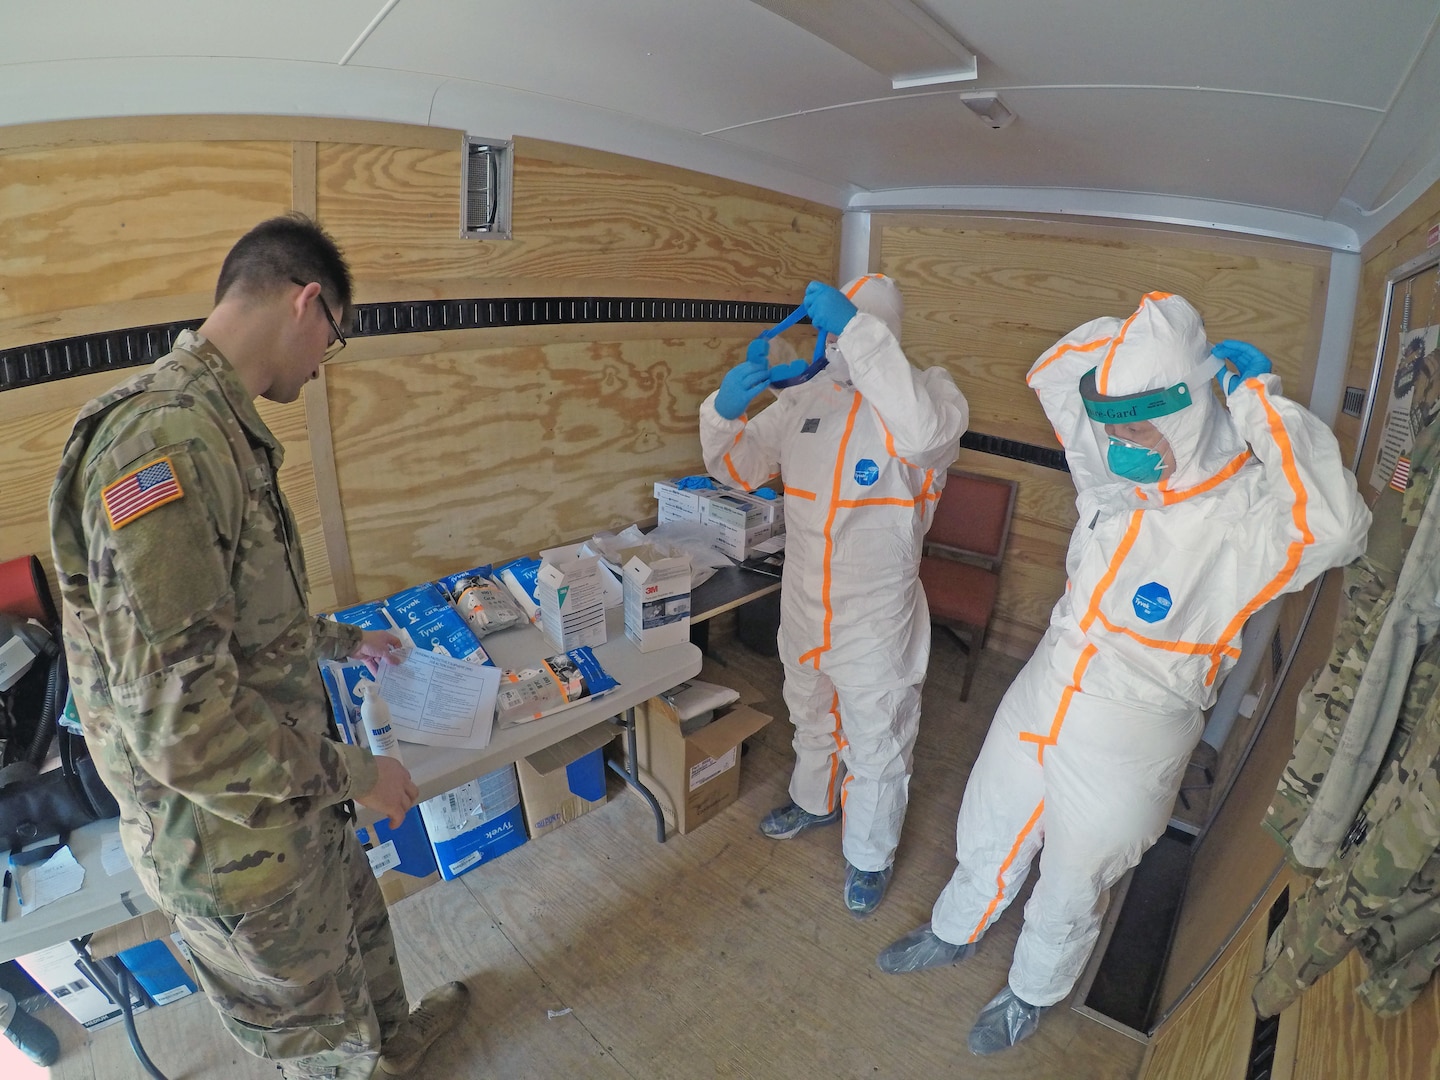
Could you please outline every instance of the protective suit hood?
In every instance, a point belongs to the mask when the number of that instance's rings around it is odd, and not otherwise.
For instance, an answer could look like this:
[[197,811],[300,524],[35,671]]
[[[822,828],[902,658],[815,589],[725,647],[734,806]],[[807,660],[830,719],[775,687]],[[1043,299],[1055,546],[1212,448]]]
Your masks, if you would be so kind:
[[[902,296],[894,280],[882,274],[865,274],[846,283],[840,290],[856,307],[858,312],[874,316],[884,323],[899,344],[901,340],[901,328],[904,306]],[[846,386],[851,385],[848,364],[837,338],[826,345],[826,357],[829,365],[825,370],[834,381]]]
[[[1117,397],[1184,386],[1191,402],[1188,406],[1150,420],[1168,441],[1175,459],[1175,471],[1163,483],[1168,490],[1183,490],[1211,478],[1244,451],[1247,445],[1233,424],[1228,409],[1216,398],[1209,344],[1200,313],[1181,296],[1163,293],[1148,293],[1135,313],[1126,319],[1102,319],[1093,324],[1097,337],[1108,333],[1112,344],[1097,355],[1095,386],[1102,395]],[[1091,420],[1102,453],[1109,441],[1103,425]],[[1133,483],[1116,476],[1117,483]]]

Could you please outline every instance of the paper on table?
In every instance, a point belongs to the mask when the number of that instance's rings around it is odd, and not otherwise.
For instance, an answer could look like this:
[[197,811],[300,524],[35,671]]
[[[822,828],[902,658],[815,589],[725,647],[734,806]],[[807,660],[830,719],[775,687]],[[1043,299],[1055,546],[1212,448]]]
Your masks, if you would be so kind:
[[22,897],[21,914],[26,915],[55,900],[80,890],[84,883],[85,870],[78,862],[67,844],[42,864],[19,868],[21,887],[17,892]]
[[113,876],[129,868],[131,864],[119,838],[118,834],[109,834],[103,838],[101,848],[101,859],[102,865],[108,875]]
[[482,666],[417,649],[411,652],[402,664],[382,664],[379,681],[381,697],[388,704],[398,740],[448,748],[479,750],[489,745],[501,672],[498,668]]

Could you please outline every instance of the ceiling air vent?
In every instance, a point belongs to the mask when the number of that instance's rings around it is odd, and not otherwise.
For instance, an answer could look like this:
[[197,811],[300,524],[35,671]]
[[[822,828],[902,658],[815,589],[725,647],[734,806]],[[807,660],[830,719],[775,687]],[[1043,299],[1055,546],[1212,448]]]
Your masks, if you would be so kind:
[[509,239],[511,235],[511,192],[513,169],[513,143],[508,140],[496,140],[466,135],[462,168],[462,238],[481,239]]

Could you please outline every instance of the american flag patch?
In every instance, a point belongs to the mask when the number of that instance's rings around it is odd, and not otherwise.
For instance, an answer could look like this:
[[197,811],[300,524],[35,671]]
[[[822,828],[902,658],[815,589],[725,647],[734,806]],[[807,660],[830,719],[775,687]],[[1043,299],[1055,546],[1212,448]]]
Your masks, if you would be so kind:
[[1410,476],[1411,463],[1408,457],[1402,456],[1398,458],[1389,483],[1390,488],[1403,493],[1407,490]]
[[108,485],[102,492],[102,498],[112,529],[118,529],[157,507],[181,498],[183,493],[169,458],[163,458],[152,462]]

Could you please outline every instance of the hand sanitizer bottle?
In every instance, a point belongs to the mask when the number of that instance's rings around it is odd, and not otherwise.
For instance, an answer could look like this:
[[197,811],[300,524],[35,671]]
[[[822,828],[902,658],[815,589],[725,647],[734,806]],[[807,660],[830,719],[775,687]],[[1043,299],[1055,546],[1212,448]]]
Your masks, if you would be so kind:
[[356,691],[362,696],[360,715],[366,731],[367,740],[372,753],[377,756],[387,756],[400,761],[401,757],[398,747],[398,740],[392,724],[392,718],[387,704],[381,696],[378,683],[367,680],[361,682]]

